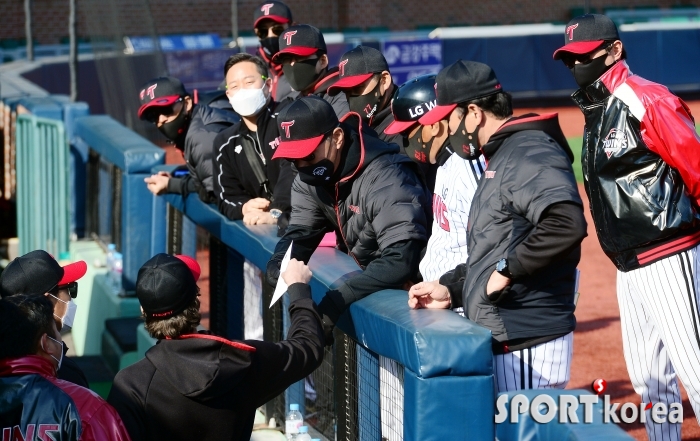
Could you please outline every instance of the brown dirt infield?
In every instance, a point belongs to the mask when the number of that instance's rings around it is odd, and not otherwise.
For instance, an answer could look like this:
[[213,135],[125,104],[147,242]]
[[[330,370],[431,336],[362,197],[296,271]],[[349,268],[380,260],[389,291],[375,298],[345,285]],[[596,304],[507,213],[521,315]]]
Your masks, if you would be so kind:
[[[579,189],[585,205],[585,212],[588,223],[588,236],[583,242],[582,247],[580,295],[576,313],[578,323],[574,336],[574,351],[569,389],[590,389],[592,381],[601,377],[607,381],[611,402],[625,403],[630,402],[638,404],[641,398],[634,392],[628,375],[623,356],[618,303],[616,297],[616,268],[604,254],[597,240],[583,186],[579,185]],[[584,123],[583,117],[579,109],[575,107],[559,108],[516,109],[516,115],[529,112],[546,113],[557,112],[565,135],[569,137],[581,137]],[[682,440],[700,440],[700,430],[692,409],[687,399],[687,394],[682,390],[684,413],[684,422],[682,428]],[[621,427],[637,440],[648,440],[646,432],[642,424],[621,424]],[[688,102],[694,116],[700,117],[700,102]],[[580,149],[581,145],[571,145],[572,149]]]

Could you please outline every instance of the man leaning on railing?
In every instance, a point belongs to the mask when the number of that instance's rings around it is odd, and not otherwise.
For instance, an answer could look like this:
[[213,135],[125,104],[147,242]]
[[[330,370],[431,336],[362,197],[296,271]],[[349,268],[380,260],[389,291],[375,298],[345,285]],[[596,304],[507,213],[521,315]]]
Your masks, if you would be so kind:
[[388,144],[369,133],[356,113],[348,113],[340,122],[329,103],[316,97],[303,97],[284,108],[277,117],[281,141],[274,156],[293,160],[298,172],[292,187],[292,211],[289,225],[267,266],[267,283],[276,284],[282,259],[293,240],[292,257],[307,262],[327,231],[335,231],[340,237],[339,248],[351,255],[363,271],[327,293],[319,305],[328,344],[332,342],[332,330],[341,313],[353,302],[383,289],[400,288],[417,272],[421,251],[426,245],[430,203],[429,194],[416,163],[400,153],[397,144]]

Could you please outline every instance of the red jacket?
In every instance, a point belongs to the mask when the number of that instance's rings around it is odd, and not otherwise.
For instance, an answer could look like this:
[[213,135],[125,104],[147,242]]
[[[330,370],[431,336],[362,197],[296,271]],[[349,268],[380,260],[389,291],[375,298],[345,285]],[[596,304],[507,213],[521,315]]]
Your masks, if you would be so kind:
[[583,151],[581,157],[585,188],[590,201],[591,212],[602,248],[620,271],[629,271],[691,248],[700,243],[700,216],[698,209],[700,198],[700,143],[690,111],[686,104],[663,86],[632,74],[625,61],[620,61],[587,88],[578,90],[572,97],[582,110],[586,121]]
[[131,440],[119,416],[113,408],[101,398],[90,390],[55,377],[56,373],[53,363],[39,356],[32,355],[19,358],[0,360],[0,419],[2,423],[2,440],[31,440],[53,441]]

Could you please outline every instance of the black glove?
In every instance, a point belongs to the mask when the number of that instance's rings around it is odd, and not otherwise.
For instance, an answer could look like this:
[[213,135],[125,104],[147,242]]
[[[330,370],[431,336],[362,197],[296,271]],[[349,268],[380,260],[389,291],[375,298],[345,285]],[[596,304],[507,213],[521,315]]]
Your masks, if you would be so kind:
[[273,287],[276,287],[280,274],[280,268],[281,262],[276,260],[271,260],[267,263],[266,270],[266,280],[269,285]]

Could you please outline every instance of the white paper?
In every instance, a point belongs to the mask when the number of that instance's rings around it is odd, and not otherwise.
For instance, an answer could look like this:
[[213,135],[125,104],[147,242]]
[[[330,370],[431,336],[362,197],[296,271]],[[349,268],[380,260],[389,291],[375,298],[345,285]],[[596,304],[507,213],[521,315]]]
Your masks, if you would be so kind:
[[280,266],[280,274],[269,308],[271,308],[283,295],[287,290],[288,286],[285,282],[281,275],[287,268],[288,264],[291,259],[291,252],[293,244],[293,240],[284,256]]

